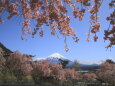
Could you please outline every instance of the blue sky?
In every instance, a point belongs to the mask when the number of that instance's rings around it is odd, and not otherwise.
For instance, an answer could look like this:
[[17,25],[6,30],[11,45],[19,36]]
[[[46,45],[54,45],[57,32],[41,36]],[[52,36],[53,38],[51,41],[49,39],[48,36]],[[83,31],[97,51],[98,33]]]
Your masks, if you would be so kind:
[[[75,60],[73,59],[80,60],[101,60],[109,58],[115,58],[115,50],[114,46],[110,52],[110,49],[106,50],[104,47],[106,46],[108,42],[105,42],[104,44],[103,35],[104,29],[107,29],[109,24],[105,19],[109,14],[111,10],[109,9],[108,4],[107,4],[109,0],[107,0],[101,5],[103,5],[100,10],[99,16],[100,16],[99,22],[100,20],[101,24],[101,31],[97,34],[99,37],[98,41],[96,43],[92,41],[88,43],[87,41],[86,43],[86,37],[87,39],[86,33],[88,32],[89,26],[90,25],[88,21],[89,21],[88,15],[86,15],[85,19],[84,17],[84,21],[80,22],[76,19],[73,19],[71,22],[71,27],[73,27],[78,36],[80,40],[79,43],[75,43],[71,37],[68,37],[67,40],[68,45],[70,50],[68,51],[70,52],[65,52],[64,49],[65,44],[64,43],[64,39],[61,35],[59,39],[55,36],[50,35],[50,33],[47,27],[45,27],[43,28],[45,32],[44,34],[45,34],[43,38],[39,37],[38,33],[34,38],[31,38],[31,35],[28,35],[29,40],[22,40],[20,39],[21,35],[21,23],[18,23],[23,19],[18,18],[14,18],[10,20],[5,20],[5,22],[4,24],[0,24],[0,42],[2,42],[5,46],[13,51],[19,50],[22,54],[23,53],[29,54],[36,55],[36,58],[49,56],[51,54],[56,53],[56,52],[61,54],[67,58],[71,60]],[[32,24],[32,29],[33,27],[33,22]]]

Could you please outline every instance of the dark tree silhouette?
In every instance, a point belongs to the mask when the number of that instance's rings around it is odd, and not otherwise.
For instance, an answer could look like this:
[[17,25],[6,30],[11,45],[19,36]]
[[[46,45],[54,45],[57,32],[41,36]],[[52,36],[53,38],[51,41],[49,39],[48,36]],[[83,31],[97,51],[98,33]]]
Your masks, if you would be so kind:
[[112,59],[108,59],[105,61],[111,64],[115,64],[115,63]]
[[60,63],[61,63],[63,68],[66,68],[68,63],[69,63],[69,60],[65,60],[59,59]]

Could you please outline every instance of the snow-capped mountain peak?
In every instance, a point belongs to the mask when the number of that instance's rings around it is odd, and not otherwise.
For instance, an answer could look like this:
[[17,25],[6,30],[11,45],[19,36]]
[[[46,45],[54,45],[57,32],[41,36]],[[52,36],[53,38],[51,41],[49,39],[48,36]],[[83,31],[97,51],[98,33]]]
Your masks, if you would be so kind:
[[63,56],[58,53],[55,53],[53,54],[49,56],[48,55],[48,59],[64,59],[64,56]]

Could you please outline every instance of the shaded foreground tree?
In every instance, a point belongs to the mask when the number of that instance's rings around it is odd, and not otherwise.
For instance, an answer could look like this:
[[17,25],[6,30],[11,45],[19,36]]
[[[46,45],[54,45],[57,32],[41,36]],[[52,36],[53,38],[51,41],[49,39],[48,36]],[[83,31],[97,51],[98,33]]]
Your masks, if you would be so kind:
[[77,60],[74,60],[73,68],[77,71],[80,70],[80,66]]
[[[88,35],[87,41],[90,41],[89,37],[93,32],[94,36],[94,41],[97,41],[98,37],[96,34],[96,33],[100,31],[100,22],[98,21],[99,15],[98,17],[98,13],[103,1],[106,1],[104,0],[0,0],[0,22],[3,23],[3,15],[9,19],[16,15],[21,15],[21,16],[24,20],[22,26],[22,34],[23,34],[21,38],[23,39],[27,39],[26,34],[28,33],[33,35],[33,38],[36,33],[40,33],[39,34],[42,38],[44,34],[43,25],[50,26],[51,34],[54,35],[58,35],[58,33],[65,36],[65,44],[66,42],[66,36],[71,36],[72,34],[72,37],[75,41],[76,43],[79,40],[76,34],[75,32],[74,34],[74,29],[70,27],[70,15],[67,14],[71,12],[73,15],[73,17],[79,19],[79,21],[82,21],[84,16],[86,15],[84,14],[88,12],[90,13],[90,17],[89,15],[91,25],[89,31],[87,35]],[[106,20],[110,22],[111,29],[110,27],[106,30],[104,36],[105,34],[104,40],[109,40],[110,42],[110,44],[105,48],[108,48],[115,44],[115,20],[114,22],[115,16],[115,9]],[[110,8],[114,8],[115,6],[115,1],[113,0],[109,0],[111,1],[107,4]],[[36,21],[35,28],[33,29],[30,28],[30,22],[31,20],[35,20]],[[65,51],[68,51],[68,48],[66,43],[65,47]],[[4,14],[8,12],[8,16]]]

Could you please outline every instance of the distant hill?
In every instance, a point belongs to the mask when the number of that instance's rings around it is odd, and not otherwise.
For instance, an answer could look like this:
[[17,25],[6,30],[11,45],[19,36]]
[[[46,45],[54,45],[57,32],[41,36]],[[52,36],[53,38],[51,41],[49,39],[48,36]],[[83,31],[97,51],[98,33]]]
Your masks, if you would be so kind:
[[82,70],[94,71],[98,69],[100,65],[98,64],[89,64],[91,65],[84,64],[80,64],[81,71]]
[[7,48],[1,43],[0,42],[0,47],[4,52],[3,56],[6,56],[10,54],[10,53],[14,53],[9,49]]
[[100,65],[98,64],[89,64],[91,65],[87,64],[80,64],[81,67],[95,67]]

